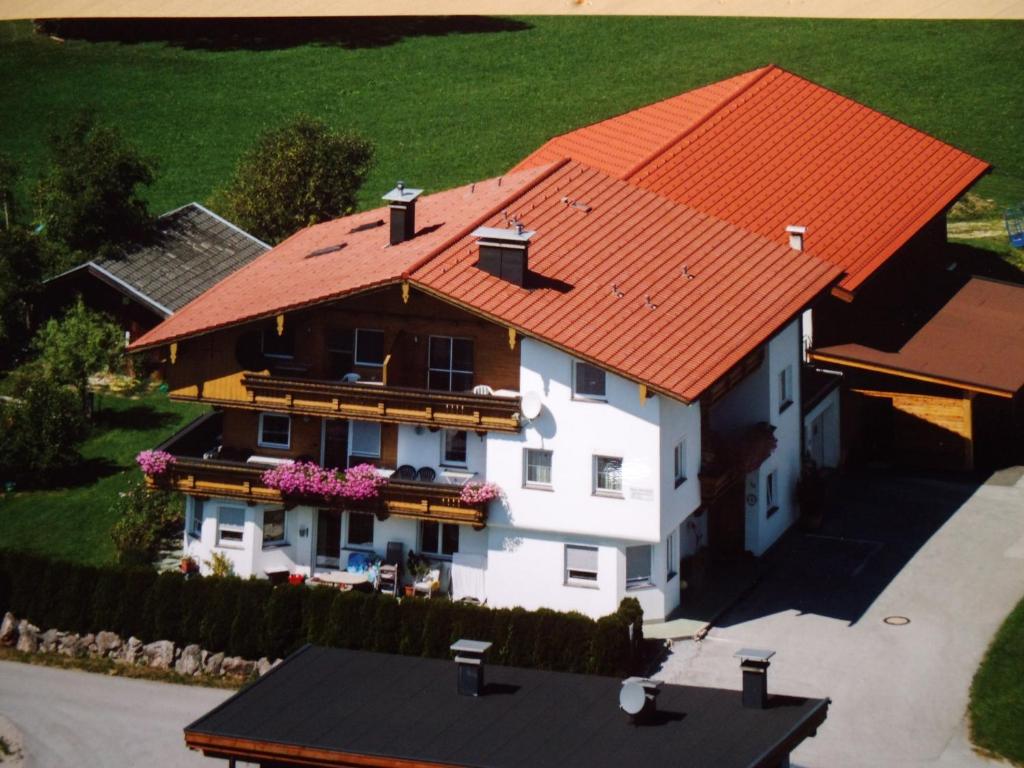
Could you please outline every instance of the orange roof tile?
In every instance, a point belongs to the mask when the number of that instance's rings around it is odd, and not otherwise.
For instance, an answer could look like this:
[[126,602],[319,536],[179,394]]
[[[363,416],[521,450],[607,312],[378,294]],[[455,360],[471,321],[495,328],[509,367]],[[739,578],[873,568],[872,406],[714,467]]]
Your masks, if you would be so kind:
[[[530,241],[529,265],[538,280],[524,289],[482,271],[475,266],[479,250],[469,234],[412,273],[413,283],[428,291],[676,397],[690,401],[794,317],[810,300],[839,277],[839,269],[809,254],[798,252],[577,163],[568,163],[516,199],[507,212],[537,234]],[[482,223],[486,226],[504,226],[505,218],[499,214]],[[591,211],[587,212],[570,204],[584,201]]]

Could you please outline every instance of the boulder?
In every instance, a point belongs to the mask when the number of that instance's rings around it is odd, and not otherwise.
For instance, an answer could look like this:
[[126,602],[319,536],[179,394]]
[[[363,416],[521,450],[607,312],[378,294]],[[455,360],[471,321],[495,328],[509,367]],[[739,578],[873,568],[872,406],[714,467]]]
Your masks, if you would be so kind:
[[269,672],[272,667],[270,660],[266,657],[261,657],[257,662],[257,666],[256,666],[258,674],[262,677],[264,675]]
[[65,634],[54,628],[50,628],[39,636],[39,651],[45,653],[52,653],[57,651],[61,640]]
[[95,635],[90,633],[81,636],[78,641],[78,655],[83,656],[89,655],[91,653],[95,655],[96,650]]
[[161,640],[147,644],[142,647],[142,653],[146,664],[150,667],[160,669],[169,669],[173,666],[175,649],[174,642],[167,640]]
[[130,664],[136,664],[145,661],[142,651],[143,647],[142,641],[138,637],[130,636],[124,648],[123,659]]
[[222,673],[227,676],[246,678],[251,677],[256,668],[256,664],[240,657],[227,657],[223,660],[222,669]]
[[78,634],[74,633],[66,633],[61,636],[58,641],[57,650],[59,654],[71,657],[75,657],[79,655],[79,644],[80,638]]
[[197,674],[202,669],[201,654],[201,650],[199,646],[194,643],[183,648],[179,659],[175,664],[175,670],[180,674],[190,676]]
[[97,651],[100,656],[108,656],[112,655],[120,649],[123,645],[122,639],[116,633],[108,631],[101,631],[96,636],[96,641]]
[[216,676],[221,674],[222,670],[222,666],[225,659],[225,654],[222,652],[211,654],[207,658],[203,663],[203,669],[206,674]]
[[16,645],[18,634],[18,621],[12,613],[6,612],[0,625],[0,645],[10,647]]
[[39,638],[38,640],[39,628],[22,619],[18,626],[18,639],[16,645],[16,650],[27,653],[34,653],[38,651],[39,647]]

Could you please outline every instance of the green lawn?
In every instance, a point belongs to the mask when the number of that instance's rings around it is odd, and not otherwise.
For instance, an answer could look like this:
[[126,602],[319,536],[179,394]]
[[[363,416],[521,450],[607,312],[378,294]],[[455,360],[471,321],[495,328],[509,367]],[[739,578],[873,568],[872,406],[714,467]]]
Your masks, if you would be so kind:
[[31,178],[42,168],[42,136],[79,105],[92,104],[103,118],[116,123],[162,166],[150,199],[157,212],[194,200],[205,200],[230,174],[238,156],[260,130],[302,111],[323,117],[332,125],[357,129],[377,141],[380,162],[363,190],[362,205],[372,205],[399,178],[434,191],[502,172],[550,136],[772,61],[953,143],[993,163],[998,170],[981,182],[979,191],[1005,205],[1024,196],[1024,23],[795,20],[703,18],[555,18],[493,19],[475,23],[487,31],[443,33],[440,22],[390,20],[376,26],[372,35],[347,30],[345,21],[325,25],[337,38],[329,43],[271,43],[256,51],[252,46],[68,41],[62,44],[32,33],[28,22],[0,23],[0,70],[7,74],[0,95],[0,114],[11,116],[0,136],[0,149],[20,158]]
[[1020,601],[1003,624],[993,641],[972,683],[969,708],[971,719],[972,738],[976,746],[1006,758],[1019,765],[1024,765],[1024,600]]
[[0,541],[4,547],[32,549],[80,562],[99,564],[113,560],[115,552],[109,533],[115,518],[110,509],[118,494],[141,475],[134,462],[135,455],[141,450],[151,448],[205,410],[204,406],[170,402],[164,393],[156,392],[136,398],[107,395],[97,397],[99,409],[93,434],[82,448],[83,463],[68,476],[68,487],[50,490],[18,491],[0,496]]

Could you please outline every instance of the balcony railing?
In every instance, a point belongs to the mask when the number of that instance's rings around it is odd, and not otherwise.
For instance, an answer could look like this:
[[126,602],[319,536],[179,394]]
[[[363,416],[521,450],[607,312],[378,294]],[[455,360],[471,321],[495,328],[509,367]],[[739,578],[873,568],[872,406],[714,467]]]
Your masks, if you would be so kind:
[[198,419],[159,447],[175,456],[175,460],[160,477],[146,476],[147,485],[152,488],[164,488],[195,496],[238,499],[251,503],[294,505],[301,504],[323,508],[341,508],[373,512],[382,520],[391,515],[424,520],[471,525],[479,530],[486,525],[487,504],[464,504],[460,498],[461,486],[455,484],[389,480],[376,499],[355,502],[344,500],[325,501],[321,498],[290,498],[263,484],[262,475],[269,468],[266,464],[201,457],[213,445],[220,426],[220,414],[212,413]]
[[344,418],[358,418],[383,422],[420,424],[435,427],[494,431],[519,432],[521,399],[518,395],[483,395],[389,386],[371,382],[347,383],[246,373],[241,380],[250,397],[247,407],[295,414]]

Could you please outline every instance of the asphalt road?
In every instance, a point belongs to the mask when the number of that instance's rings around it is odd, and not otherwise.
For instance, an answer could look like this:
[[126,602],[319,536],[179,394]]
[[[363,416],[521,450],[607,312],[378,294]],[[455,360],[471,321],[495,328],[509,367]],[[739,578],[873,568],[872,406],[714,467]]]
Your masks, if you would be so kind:
[[0,713],[13,723],[21,732],[26,768],[140,768],[178,768],[223,766],[223,762],[206,759],[184,746],[183,727],[231,695],[232,691],[138,680],[10,662],[0,662]]
[[[815,738],[806,740],[792,755],[794,767],[815,768],[997,766],[972,752],[967,736],[966,709],[970,682],[993,634],[1024,592],[1024,472],[1018,469],[977,487],[947,481],[940,477],[850,476],[838,490],[831,529],[817,535],[791,534],[768,576],[699,643],[678,643],[657,677],[676,683],[739,688],[741,679],[734,652],[743,646],[776,650],[768,675],[769,692],[832,698],[828,719]],[[910,623],[889,624],[893,617],[905,617]]]

